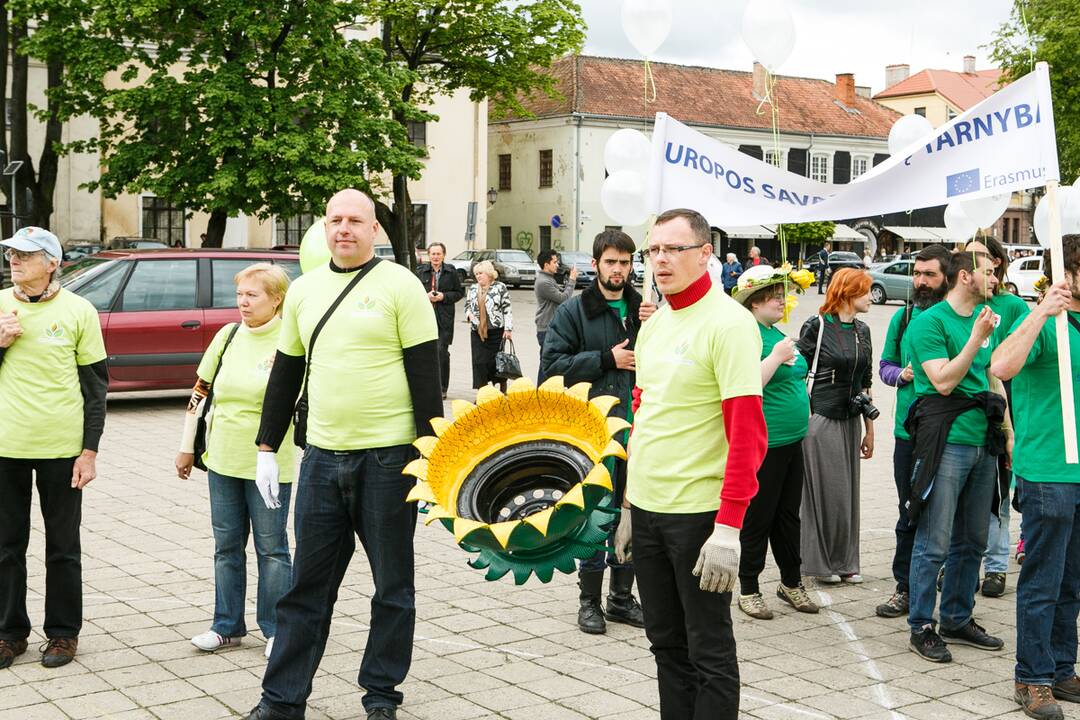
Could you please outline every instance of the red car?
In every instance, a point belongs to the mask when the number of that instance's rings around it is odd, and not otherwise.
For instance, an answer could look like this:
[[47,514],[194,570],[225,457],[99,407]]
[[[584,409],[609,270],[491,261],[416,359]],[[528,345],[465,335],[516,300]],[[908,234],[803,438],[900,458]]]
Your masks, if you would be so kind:
[[243,268],[257,262],[279,263],[292,280],[300,274],[299,255],[295,252],[237,249],[110,250],[88,257],[64,269],[61,281],[65,288],[89,300],[99,312],[108,358],[111,391],[156,390],[191,387],[201,356],[218,330],[225,324],[239,321],[233,278]]

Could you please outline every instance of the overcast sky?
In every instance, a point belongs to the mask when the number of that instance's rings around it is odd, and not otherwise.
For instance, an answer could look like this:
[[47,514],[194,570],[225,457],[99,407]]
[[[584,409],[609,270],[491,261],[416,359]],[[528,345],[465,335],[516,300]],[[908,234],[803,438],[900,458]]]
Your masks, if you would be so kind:
[[[856,85],[870,85],[875,93],[884,89],[884,69],[887,64],[909,63],[912,74],[926,68],[961,70],[964,55],[975,54],[977,69],[990,68],[988,45],[998,27],[1009,18],[1013,0],[787,0],[796,25],[796,45],[791,57],[778,69],[778,73],[834,80],[837,73],[854,72]],[[741,37],[741,17],[748,0],[673,0],[673,28],[657,55],[656,60],[740,70],[751,70],[753,58]],[[637,53],[626,38],[621,27],[621,0],[580,0],[589,29],[586,47],[587,54],[621,57],[637,57]]]

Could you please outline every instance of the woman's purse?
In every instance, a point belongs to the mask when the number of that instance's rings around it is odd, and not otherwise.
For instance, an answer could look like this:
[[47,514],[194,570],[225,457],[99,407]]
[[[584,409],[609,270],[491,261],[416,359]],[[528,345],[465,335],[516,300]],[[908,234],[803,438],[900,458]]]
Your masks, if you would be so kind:
[[236,323],[228,335],[218,359],[217,367],[211,380],[209,392],[203,401],[197,415],[196,430],[194,440],[194,466],[203,471],[208,471],[203,459],[208,447],[208,419],[213,400],[216,379],[220,372],[226,350],[239,329],[240,323]]
[[507,339],[503,341],[501,348],[496,354],[494,359],[495,365],[495,374],[496,378],[510,380],[522,377],[522,372],[519,359],[516,354],[512,340]]

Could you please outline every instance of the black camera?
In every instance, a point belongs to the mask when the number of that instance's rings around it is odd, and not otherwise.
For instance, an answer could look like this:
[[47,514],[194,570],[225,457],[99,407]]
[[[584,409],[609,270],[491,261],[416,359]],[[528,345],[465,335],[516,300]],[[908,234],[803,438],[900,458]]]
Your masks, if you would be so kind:
[[880,413],[879,409],[874,406],[869,395],[865,393],[859,393],[850,399],[849,408],[854,413],[858,413],[870,420],[875,420],[879,417]]

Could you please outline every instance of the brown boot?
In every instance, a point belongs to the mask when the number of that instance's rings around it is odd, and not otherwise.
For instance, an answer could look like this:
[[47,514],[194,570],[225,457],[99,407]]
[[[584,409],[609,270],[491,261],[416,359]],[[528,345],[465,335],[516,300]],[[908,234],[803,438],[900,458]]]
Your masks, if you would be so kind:
[[1014,698],[1021,706],[1027,716],[1036,720],[1063,720],[1063,712],[1060,705],[1055,701],[1049,685],[1029,685],[1017,682],[1015,686]]
[[1076,703],[1080,703],[1080,678],[1074,675],[1071,679],[1058,682],[1053,685],[1052,690],[1053,696],[1058,699]]
[[27,642],[25,639],[21,640],[10,640],[0,639],[0,669],[7,668],[13,664],[15,658],[19,656],[25,652],[27,648]]
[[42,647],[42,654],[41,664],[48,668],[56,668],[70,663],[73,659],[77,650],[78,642],[77,638],[50,638]]

